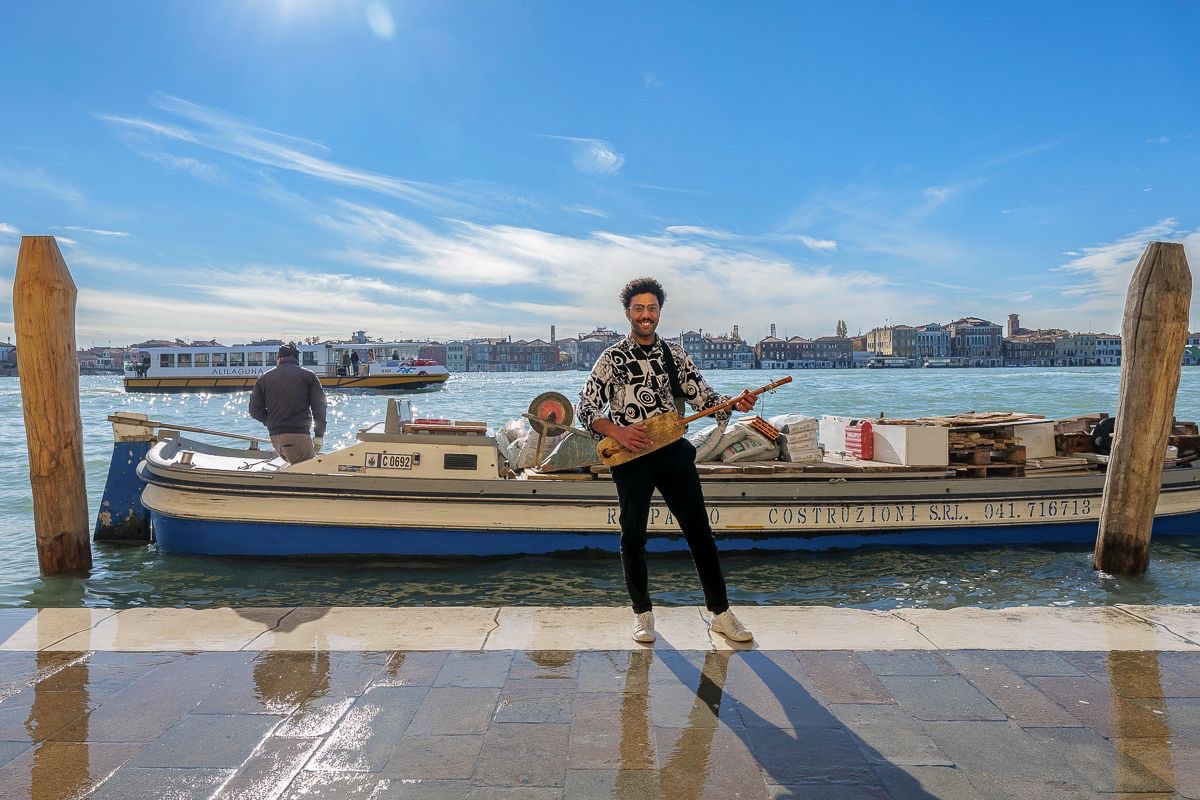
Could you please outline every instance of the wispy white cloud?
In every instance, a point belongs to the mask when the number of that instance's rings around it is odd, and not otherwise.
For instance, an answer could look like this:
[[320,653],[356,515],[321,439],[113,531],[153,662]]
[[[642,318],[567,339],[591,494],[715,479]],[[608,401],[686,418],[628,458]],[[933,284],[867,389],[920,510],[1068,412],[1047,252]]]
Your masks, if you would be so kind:
[[624,163],[624,156],[617,152],[610,143],[601,139],[544,134],[539,135],[544,138],[564,141],[571,144],[574,152],[573,162],[580,171],[592,174],[616,174]]
[[366,7],[365,14],[368,27],[375,36],[382,40],[391,40],[395,32],[395,21],[389,9],[382,2],[371,2]]
[[179,156],[170,153],[159,151],[150,150],[142,152],[143,156],[164,166],[171,170],[184,172],[202,181],[215,184],[223,177],[222,171],[215,165],[193,157]]
[[762,234],[736,234],[729,231],[701,226],[674,225],[664,229],[667,234],[683,237],[695,237],[720,241],[773,242],[798,242],[815,251],[830,251],[838,249],[836,240],[820,239],[802,234],[776,234],[772,233]]
[[86,233],[104,237],[125,238],[131,235],[126,232],[116,231],[75,226],[62,226],[61,229],[64,230]]
[[247,161],[300,174],[329,183],[373,191],[398,198],[422,207],[445,209],[462,205],[438,187],[339,164],[322,156],[330,149],[321,143],[262,128],[223,111],[168,95],[156,95],[151,102],[161,110],[180,118],[183,122],[169,123],[115,114],[100,114],[100,118],[128,132],[148,134],[201,147]]
[[48,174],[40,168],[13,167],[0,164],[0,184],[5,184],[23,190],[46,195],[68,203],[79,204],[84,201],[84,194],[64,181]]
[[728,231],[697,226],[693,226],[677,225],[678,226],[670,226],[665,229],[666,233],[679,236],[691,236],[719,240],[733,240],[740,237]]
[[575,213],[598,217],[605,219],[611,218],[611,214],[603,210],[588,206],[579,205],[567,206],[567,210]]
[[819,239],[801,234],[782,235],[778,238],[785,240],[793,240],[798,241],[815,251],[832,251],[837,249],[839,243],[835,240],[827,239]]
[[1160,136],[1156,137],[1152,137],[1147,139],[1147,143],[1156,144],[1165,144],[1170,142],[1172,140],[1168,137],[1164,136]]
[[0,223],[0,236],[10,236],[14,237],[20,235],[19,230],[14,226],[4,223]]
[[654,90],[660,89],[665,86],[665,82],[657,77],[651,72],[643,72],[641,76],[643,84],[646,88]]

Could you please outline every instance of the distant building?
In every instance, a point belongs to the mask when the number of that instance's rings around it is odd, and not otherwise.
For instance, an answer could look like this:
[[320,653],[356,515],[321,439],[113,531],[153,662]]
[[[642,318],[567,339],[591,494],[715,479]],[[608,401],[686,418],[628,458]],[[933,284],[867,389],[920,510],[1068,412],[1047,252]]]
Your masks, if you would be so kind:
[[467,372],[467,343],[458,340],[446,343],[446,360],[443,365],[451,372]]
[[1097,335],[1092,333],[1077,333],[1059,337],[1055,342],[1055,366],[1095,366],[1097,362]]
[[529,341],[523,340],[514,341],[510,337],[506,338],[474,340],[468,344],[468,372],[516,372],[557,370],[559,366],[559,352],[557,347],[539,339]]
[[928,323],[916,327],[914,359],[920,362],[932,358],[949,358],[951,353],[950,338],[950,332],[939,323]]
[[874,351],[878,356],[889,356],[907,358],[915,358],[917,349],[917,330],[911,326],[905,325],[894,325],[890,326],[873,328],[866,335],[866,350]]
[[967,317],[950,322],[946,327],[950,334],[951,358],[957,358],[966,366],[995,367],[1001,366],[1003,362],[1003,344],[1002,329],[997,325],[981,318]]
[[1096,336],[1096,363],[1100,366],[1120,366],[1122,353],[1122,341],[1119,335],[1103,333]]
[[1057,337],[1052,335],[1033,334],[1019,334],[1003,341],[1003,366],[1038,367],[1053,366],[1055,362],[1055,344]]
[[1189,333],[1185,346],[1182,364],[1186,366],[1200,366],[1200,333]]

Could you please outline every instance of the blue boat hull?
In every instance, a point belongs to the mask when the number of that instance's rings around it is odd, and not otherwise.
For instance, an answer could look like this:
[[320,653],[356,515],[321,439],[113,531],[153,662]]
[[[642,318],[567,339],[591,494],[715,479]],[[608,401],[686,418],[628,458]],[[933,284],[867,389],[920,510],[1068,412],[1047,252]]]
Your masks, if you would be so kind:
[[[373,528],[291,524],[285,527],[267,523],[182,519],[152,512],[152,528],[160,551],[229,556],[382,555],[406,557],[542,555],[583,551],[617,552],[620,535],[614,532],[582,533],[575,532]],[[717,535],[722,552],[805,551],[815,552],[868,547],[1065,544],[1089,544],[1095,541],[1098,526],[1095,521],[1065,523],[947,528],[917,528],[870,532],[834,532],[804,536],[780,534],[758,536],[730,533]],[[1186,536],[1200,535],[1200,513],[1156,518],[1153,531],[1159,535]],[[684,537],[663,533],[650,537],[647,550],[656,553],[688,553]]]

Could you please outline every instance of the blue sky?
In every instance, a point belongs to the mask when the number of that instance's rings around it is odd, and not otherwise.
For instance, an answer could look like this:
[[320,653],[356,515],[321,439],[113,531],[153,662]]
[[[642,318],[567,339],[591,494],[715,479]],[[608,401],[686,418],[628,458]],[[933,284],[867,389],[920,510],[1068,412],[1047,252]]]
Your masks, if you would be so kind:
[[917,324],[976,314],[1000,322],[1017,312],[1025,326],[1118,331],[1130,272],[1149,240],[1184,241],[1194,270],[1200,262],[1200,5],[1193,2],[915,3],[703,3],[407,2],[336,0],[64,3],[8,3],[0,75],[0,338],[12,335],[11,284],[21,235],[56,235],[79,289],[77,339],[84,346],[151,338],[344,337],[357,328],[379,337],[542,336],[627,326],[614,296],[629,277],[654,274],[669,291],[661,331],[733,329],[754,342],[774,323],[780,335],[827,336],[843,318],[853,333],[889,322]]

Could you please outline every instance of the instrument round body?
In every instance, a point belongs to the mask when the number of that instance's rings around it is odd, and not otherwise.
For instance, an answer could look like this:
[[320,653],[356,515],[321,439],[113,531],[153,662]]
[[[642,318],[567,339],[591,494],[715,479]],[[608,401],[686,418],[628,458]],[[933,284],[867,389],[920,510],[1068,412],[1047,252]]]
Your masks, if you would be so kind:
[[688,425],[681,416],[674,412],[666,412],[650,417],[642,423],[650,440],[647,446],[635,452],[628,449],[611,437],[606,437],[597,444],[597,454],[600,462],[610,467],[619,465],[666,446],[683,437]]

